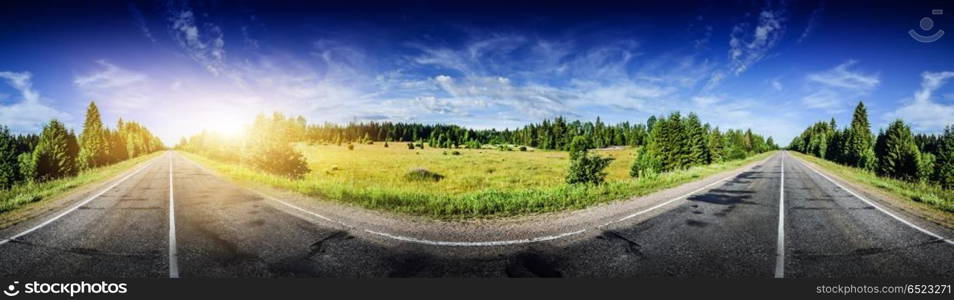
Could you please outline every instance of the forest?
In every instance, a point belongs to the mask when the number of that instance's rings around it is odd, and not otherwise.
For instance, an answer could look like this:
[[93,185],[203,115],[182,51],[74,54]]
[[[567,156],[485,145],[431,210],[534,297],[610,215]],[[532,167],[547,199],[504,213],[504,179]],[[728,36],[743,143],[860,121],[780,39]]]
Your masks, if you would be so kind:
[[119,119],[114,130],[103,125],[98,107],[92,101],[87,108],[82,132],[78,135],[58,120],[50,120],[39,134],[12,134],[8,127],[0,125],[0,190],[8,189],[16,185],[36,183],[74,176],[85,170],[106,166],[154,152],[165,148],[161,141],[146,128],[138,123]]
[[880,130],[876,136],[871,131],[866,108],[863,102],[859,102],[854,111],[851,123],[847,128],[839,129],[834,119],[827,122],[819,122],[811,126],[793,139],[789,146],[790,149],[845,165],[862,169],[884,177],[899,179],[905,181],[937,184],[946,189],[954,189],[954,125],[948,125],[941,134],[913,134],[910,126],[900,119],[891,122],[887,128]]

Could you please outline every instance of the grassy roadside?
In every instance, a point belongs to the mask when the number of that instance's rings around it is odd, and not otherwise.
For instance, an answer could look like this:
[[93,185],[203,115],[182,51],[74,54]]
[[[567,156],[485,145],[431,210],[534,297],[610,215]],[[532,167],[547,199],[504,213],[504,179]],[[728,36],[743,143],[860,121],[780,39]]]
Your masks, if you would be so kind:
[[266,186],[293,191],[309,196],[332,200],[373,209],[444,219],[499,217],[522,215],[585,208],[595,204],[649,194],[664,189],[673,187],[767,158],[775,152],[763,153],[746,159],[698,167],[676,172],[664,173],[652,178],[630,179],[611,181],[599,186],[576,186],[563,184],[541,187],[502,189],[491,187],[467,193],[449,194],[433,188],[429,192],[405,189],[389,185],[367,186],[357,188],[347,184],[337,184],[313,179],[311,175],[302,180],[292,180],[251,169],[244,166],[219,162],[194,154],[180,151],[183,155],[241,183]]
[[788,151],[793,155],[813,163],[829,171],[842,178],[854,183],[875,187],[899,198],[927,204],[934,208],[947,212],[954,212],[954,190],[944,189],[937,185],[922,183],[915,183],[877,176],[873,173],[861,169],[845,166],[826,160],[812,156],[792,151]]
[[143,162],[161,155],[162,151],[158,151],[151,154],[139,157],[108,166],[93,169],[85,171],[74,177],[65,178],[33,184],[22,184],[7,190],[0,190],[0,214],[7,213],[29,204],[51,199],[62,195],[73,190],[73,189],[87,184],[99,182],[111,178],[124,171]]

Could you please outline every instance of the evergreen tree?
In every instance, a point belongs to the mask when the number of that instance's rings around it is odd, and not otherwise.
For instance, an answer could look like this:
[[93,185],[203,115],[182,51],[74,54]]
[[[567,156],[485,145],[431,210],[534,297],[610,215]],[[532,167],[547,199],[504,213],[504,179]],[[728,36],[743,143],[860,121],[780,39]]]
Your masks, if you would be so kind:
[[859,102],[854,111],[851,127],[847,130],[845,135],[841,161],[850,166],[872,170],[875,165],[875,159],[873,149],[873,138],[871,132],[866,109],[863,102]]
[[885,132],[883,137],[878,137],[881,142],[879,146],[883,148],[878,151],[882,154],[878,157],[878,166],[877,171],[879,175],[886,176],[911,181],[916,181],[919,179],[921,163],[920,160],[920,154],[909,127],[900,120],[895,120],[888,128]]
[[[708,139],[708,148],[710,155],[711,162],[716,163],[722,162],[725,158],[724,139],[718,128],[716,128],[710,132]],[[771,141],[771,137],[769,140]]]
[[7,189],[23,179],[20,173],[19,168],[18,155],[16,139],[10,132],[9,128],[3,125],[0,125],[0,190]]
[[80,152],[78,164],[81,169],[86,169],[106,165],[109,161],[109,140],[108,133],[102,124],[100,114],[95,102],[90,102],[87,111],[82,133],[80,136]]
[[62,123],[56,120],[52,120],[44,128],[39,141],[32,155],[32,163],[34,170],[36,179],[42,181],[75,175],[77,173],[76,158],[76,141],[74,136],[66,130]]
[[938,142],[933,176],[933,180],[946,189],[954,189],[954,125],[947,125]]

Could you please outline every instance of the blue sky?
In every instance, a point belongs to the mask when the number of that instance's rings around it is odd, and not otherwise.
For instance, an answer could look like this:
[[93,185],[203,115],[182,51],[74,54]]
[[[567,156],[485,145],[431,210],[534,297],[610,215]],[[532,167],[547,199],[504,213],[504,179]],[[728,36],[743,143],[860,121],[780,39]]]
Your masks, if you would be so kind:
[[[954,30],[954,9],[940,1],[881,2],[817,1],[667,1],[660,3],[585,2],[574,4],[545,1],[466,2],[282,1],[280,5],[263,1],[173,1],[95,2],[5,1],[0,8],[0,103],[0,122],[19,132],[38,132],[44,122],[55,117],[78,129],[88,100],[95,100],[111,126],[119,116],[144,123],[169,144],[203,129],[227,131],[264,110],[300,114],[315,123],[378,120],[452,123],[478,128],[511,128],[561,115],[573,119],[642,122],[650,116],[676,111],[697,112],[704,121],[723,128],[750,128],[771,135],[784,144],[810,124],[834,116],[841,125],[848,124],[855,103],[865,100],[875,131],[897,117],[905,119],[919,132],[937,132],[954,121],[954,35],[929,43],[917,42],[907,34],[911,28],[926,36],[942,29]],[[921,30],[918,23],[926,16],[934,22],[930,31]],[[946,9],[943,15],[932,15],[932,9]]]

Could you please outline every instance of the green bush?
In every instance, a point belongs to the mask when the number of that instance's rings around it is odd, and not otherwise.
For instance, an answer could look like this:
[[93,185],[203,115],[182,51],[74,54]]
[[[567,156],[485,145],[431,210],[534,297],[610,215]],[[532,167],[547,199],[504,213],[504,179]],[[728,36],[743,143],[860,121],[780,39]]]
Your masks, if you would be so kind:
[[662,167],[661,162],[655,154],[650,151],[647,147],[641,147],[637,152],[637,156],[632,165],[629,175],[634,178],[645,177],[650,177],[659,173]]
[[610,157],[603,157],[596,155],[589,155],[584,151],[572,160],[566,179],[567,184],[588,184],[599,185],[603,183],[607,174],[604,170],[611,162],[614,159]]
[[413,181],[427,181],[436,182],[442,180],[444,176],[435,172],[430,171],[424,168],[415,168],[408,171],[404,176],[406,180]]

